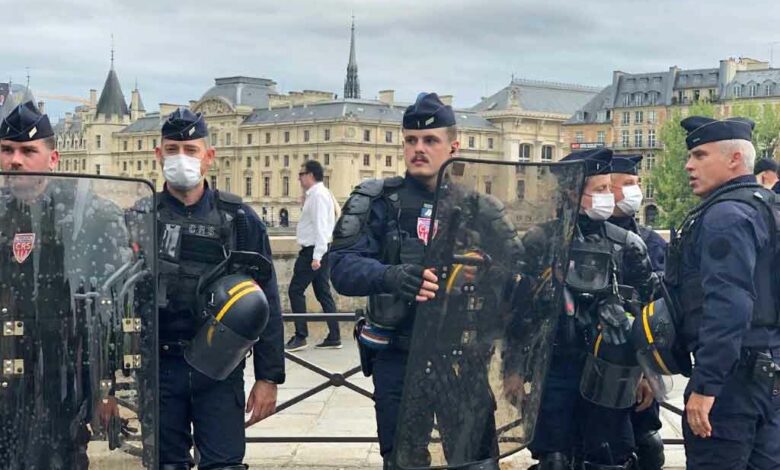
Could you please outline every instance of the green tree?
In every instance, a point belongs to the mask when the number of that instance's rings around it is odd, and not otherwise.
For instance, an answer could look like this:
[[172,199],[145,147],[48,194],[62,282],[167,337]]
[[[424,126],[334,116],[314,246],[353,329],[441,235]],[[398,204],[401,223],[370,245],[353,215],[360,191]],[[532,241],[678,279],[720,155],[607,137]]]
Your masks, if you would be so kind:
[[756,125],[753,132],[753,142],[757,152],[757,158],[774,158],[776,152],[780,146],[780,109],[777,104],[771,103],[761,104],[753,102],[735,104],[731,109],[730,116],[739,116],[748,118],[754,121]]
[[[687,147],[685,143],[686,131],[679,125],[683,117],[679,110],[674,110],[672,114],[662,125],[659,131],[659,140],[664,145],[658,162],[649,179],[655,190],[655,199],[660,209],[657,224],[658,228],[678,227],[687,213],[698,201],[690,189],[688,175],[684,168],[687,160]],[[691,106],[688,111],[688,115],[714,116],[715,108],[711,103],[700,102]]]

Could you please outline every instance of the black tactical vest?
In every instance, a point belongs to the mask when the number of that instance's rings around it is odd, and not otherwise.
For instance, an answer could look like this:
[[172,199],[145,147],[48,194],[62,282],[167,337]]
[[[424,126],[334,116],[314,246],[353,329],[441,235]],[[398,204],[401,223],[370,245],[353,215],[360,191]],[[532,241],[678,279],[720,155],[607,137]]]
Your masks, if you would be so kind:
[[234,220],[242,200],[237,196],[227,193],[216,191],[209,212],[201,217],[193,217],[177,213],[158,196],[157,201],[158,215],[159,271],[158,297],[160,304],[159,323],[164,339],[190,339],[197,330],[197,288],[200,278],[226,259],[227,253],[235,247],[236,239],[234,227]]

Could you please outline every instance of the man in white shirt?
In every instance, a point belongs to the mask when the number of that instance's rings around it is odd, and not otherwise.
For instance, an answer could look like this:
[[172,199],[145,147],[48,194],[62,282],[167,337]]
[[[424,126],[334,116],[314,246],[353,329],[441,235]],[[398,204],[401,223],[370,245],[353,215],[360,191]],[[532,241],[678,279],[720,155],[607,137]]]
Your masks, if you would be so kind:
[[[329,313],[336,313],[336,306],[330,290],[328,268],[326,255],[336,220],[336,212],[335,201],[332,195],[322,182],[324,173],[322,165],[318,161],[310,160],[303,164],[299,173],[299,179],[305,193],[305,199],[296,232],[297,241],[301,248],[294,267],[293,276],[288,290],[291,308],[294,313],[306,313],[305,291],[309,284],[313,284],[314,293],[324,312]],[[308,329],[306,321],[295,321],[295,334],[287,343],[285,347],[286,351],[297,351],[307,348]],[[315,347],[336,349],[342,347],[338,322],[328,321],[329,335]]]

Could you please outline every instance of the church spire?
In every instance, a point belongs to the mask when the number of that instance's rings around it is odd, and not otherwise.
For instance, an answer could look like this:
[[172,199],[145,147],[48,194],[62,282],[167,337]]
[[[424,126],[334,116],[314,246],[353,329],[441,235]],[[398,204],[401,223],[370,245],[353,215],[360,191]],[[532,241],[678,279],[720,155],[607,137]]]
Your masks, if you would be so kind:
[[350,52],[349,62],[347,68],[347,74],[344,87],[344,99],[360,99],[360,88],[358,76],[358,69],[356,61],[355,44],[355,26],[354,15],[352,18]]

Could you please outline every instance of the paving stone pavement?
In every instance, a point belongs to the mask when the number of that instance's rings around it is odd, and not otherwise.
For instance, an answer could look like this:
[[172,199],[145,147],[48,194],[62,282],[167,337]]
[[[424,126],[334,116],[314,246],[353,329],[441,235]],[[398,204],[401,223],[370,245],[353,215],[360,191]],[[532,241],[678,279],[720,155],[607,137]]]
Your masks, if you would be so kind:
[[[344,387],[326,389],[248,429],[247,435],[253,437],[314,437],[318,436],[373,437],[377,434],[372,400]],[[248,445],[246,462],[254,469],[282,468],[286,470],[381,469],[382,461],[376,443],[252,443]],[[344,348],[339,350],[317,350],[312,347],[295,354],[332,372],[343,372],[357,365],[359,361],[356,346],[349,333],[343,331]],[[327,380],[293,362],[287,360],[287,382],[279,388],[279,404]],[[680,417],[662,409],[664,425],[662,433],[665,438],[681,438]],[[534,462],[526,450],[502,461],[502,469],[525,469]],[[667,469],[684,469],[684,454],[682,446],[666,446]],[[368,390],[373,389],[371,380],[359,372],[348,380]],[[679,381],[675,386],[671,403],[682,408],[682,392],[685,384]],[[312,326],[309,341],[310,345],[316,344],[323,334],[317,324]],[[251,366],[246,371],[247,393],[253,381]]]

